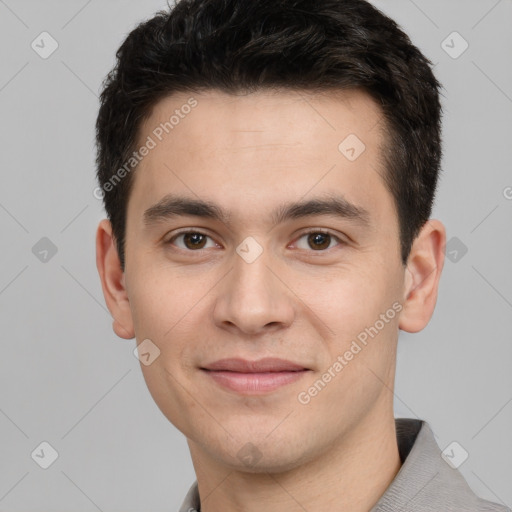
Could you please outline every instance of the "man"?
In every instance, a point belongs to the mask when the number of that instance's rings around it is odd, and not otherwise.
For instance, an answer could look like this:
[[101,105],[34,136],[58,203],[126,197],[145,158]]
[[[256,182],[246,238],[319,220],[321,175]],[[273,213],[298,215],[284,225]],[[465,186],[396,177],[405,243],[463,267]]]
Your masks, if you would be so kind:
[[169,12],[161,12],[132,31],[117,52],[117,64],[105,82],[97,124],[99,194],[103,195],[109,219],[101,221],[97,234],[97,266],[117,336],[136,339],[144,378],[159,409],[187,438],[197,479],[179,510],[208,512],[253,511],[504,511],[505,507],[479,499],[442,457],[427,422],[393,417],[393,391],[398,331],[419,332],[433,315],[444,258],[445,227],[430,216],[441,158],[439,85],[426,59],[394,22],[363,0],[182,0]]

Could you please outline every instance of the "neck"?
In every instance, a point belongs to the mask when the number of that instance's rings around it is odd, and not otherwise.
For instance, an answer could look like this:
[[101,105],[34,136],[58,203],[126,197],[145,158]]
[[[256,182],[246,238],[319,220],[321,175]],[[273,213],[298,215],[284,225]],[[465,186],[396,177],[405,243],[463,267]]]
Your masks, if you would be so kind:
[[267,512],[318,510],[329,510],[359,512],[369,512],[390,484],[401,466],[396,437],[395,424],[391,407],[385,416],[370,413],[350,431],[332,445],[331,449],[305,464],[283,473],[250,473],[225,467],[206,455],[198,445],[189,440],[189,446],[196,473],[201,501],[201,512],[232,512],[236,511],[255,512],[263,509]]

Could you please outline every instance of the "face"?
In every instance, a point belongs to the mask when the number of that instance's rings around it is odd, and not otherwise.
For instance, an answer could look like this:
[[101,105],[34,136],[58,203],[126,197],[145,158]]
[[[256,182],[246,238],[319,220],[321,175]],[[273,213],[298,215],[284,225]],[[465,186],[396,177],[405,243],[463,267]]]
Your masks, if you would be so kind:
[[[237,96],[211,91],[198,94],[176,94],[159,102],[141,128],[139,142],[152,146],[137,168],[127,209],[125,286],[130,308],[123,321],[126,332],[134,331],[138,344],[148,339],[151,364],[140,364],[148,387],[160,410],[189,440],[194,449],[231,468],[248,468],[247,459],[259,459],[257,467],[271,472],[291,468],[325,452],[352,433],[369,417],[379,418],[393,407],[386,385],[392,388],[400,313],[404,296],[405,271],[400,258],[399,228],[395,204],[384,183],[380,152],[383,136],[380,110],[370,97],[359,91],[315,95],[293,92],[263,92]],[[269,357],[286,361],[263,361],[261,368],[252,364]],[[172,129],[162,127],[175,114]]]

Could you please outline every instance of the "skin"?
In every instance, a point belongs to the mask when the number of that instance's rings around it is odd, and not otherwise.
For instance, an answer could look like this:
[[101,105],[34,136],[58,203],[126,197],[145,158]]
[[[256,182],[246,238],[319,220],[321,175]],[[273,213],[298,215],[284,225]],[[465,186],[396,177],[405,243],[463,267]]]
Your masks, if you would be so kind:
[[[439,220],[429,219],[415,240],[406,267],[401,263],[398,220],[394,201],[384,182],[379,155],[386,131],[378,105],[363,92],[352,90],[317,94],[288,91],[267,91],[235,96],[212,90],[193,95],[199,104],[139,163],[127,209],[126,266],[122,273],[109,222],[102,220],[97,231],[97,265],[115,333],[124,339],[151,340],[161,353],[150,365],[140,365],[149,390],[164,415],[187,437],[198,481],[202,511],[280,511],[327,510],[368,511],[382,495],[400,468],[393,412],[393,392],[398,331],[418,332],[428,324],[435,306],[444,257],[445,229]],[[309,369],[299,380],[264,395],[239,394],[219,386],[199,368],[227,356],[252,360],[274,356],[297,362]],[[369,213],[368,225],[332,215],[318,215],[272,224],[269,213],[283,203],[322,197],[334,191]],[[230,224],[194,216],[175,217],[147,226],[143,220],[144,211],[170,193],[210,201],[230,213]],[[306,405],[297,400],[298,393],[308,390],[366,328],[372,325],[396,303],[402,308],[354,358]],[[177,93],[159,102],[139,131],[140,143],[191,96]],[[337,147],[352,132],[367,146],[357,160],[349,161]],[[264,251],[253,263],[247,263],[235,250],[247,236],[252,236]],[[182,237],[169,240],[183,228],[209,236],[199,250]],[[333,236],[319,250],[303,232],[312,229],[328,230]],[[247,443],[255,459],[250,464],[237,455]]]

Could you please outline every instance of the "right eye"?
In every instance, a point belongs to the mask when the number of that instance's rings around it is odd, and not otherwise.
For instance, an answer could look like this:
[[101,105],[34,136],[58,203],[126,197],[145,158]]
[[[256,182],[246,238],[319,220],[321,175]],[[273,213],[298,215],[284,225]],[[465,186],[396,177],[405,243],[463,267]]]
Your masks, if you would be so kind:
[[[207,235],[201,232],[188,230],[189,231],[183,231],[171,237],[165,244],[174,245],[180,249],[186,251],[190,251],[195,252],[202,249],[206,248],[207,243],[207,239],[211,239],[213,244],[210,248],[218,245]],[[178,240],[181,240],[181,245],[173,243]]]

